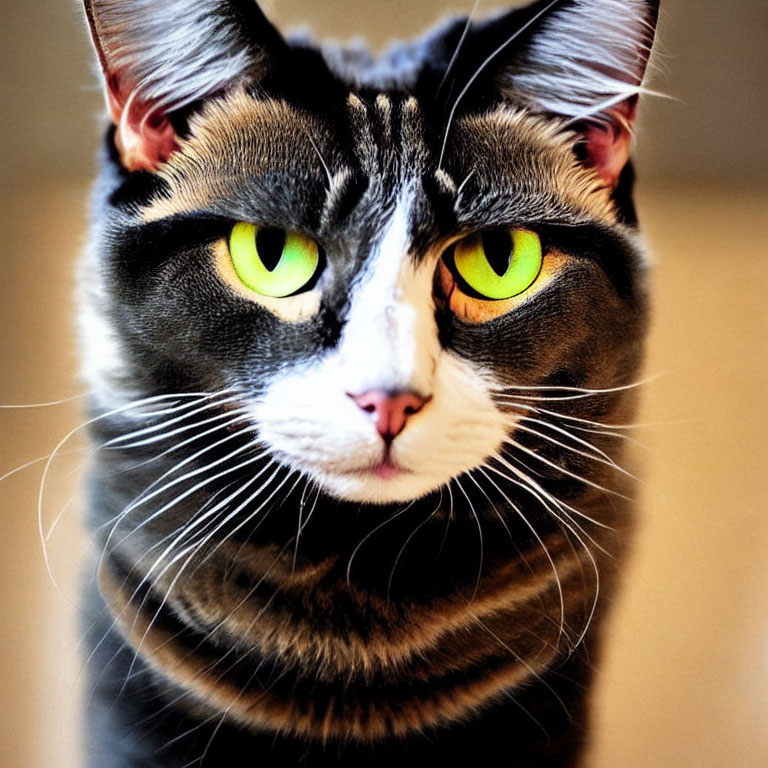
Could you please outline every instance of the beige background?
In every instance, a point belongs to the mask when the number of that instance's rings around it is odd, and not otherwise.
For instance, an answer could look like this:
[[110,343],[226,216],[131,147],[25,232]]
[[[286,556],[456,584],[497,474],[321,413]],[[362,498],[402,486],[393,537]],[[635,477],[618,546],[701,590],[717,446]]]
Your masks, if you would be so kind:
[[[763,0],[664,0],[656,85],[677,99],[645,105],[638,148],[641,216],[656,259],[656,311],[647,369],[657,377],[646,388],[639,454],[645,469],[638,514],[642,523],[612,628],[608,653],[600,672],[592,768],[754,768],[768,765],[768,520],[766,479],[768,286],[768,4]],[[78,395],[72,321],[73,258],[83,239],[87,192],[101,103],[76,2],[65,0],[3,3],[0,19],[0,267],[5,290],[0,306],[0,404],[32,404]],[[75,630],[79,555],[76,466],[86,453],[76,439],[64,445],[47,476],[42,505],[46,528],[62,513],[48,546],[53,580],[48,576],[38,533],[37,511],[43,461],[0,481],[0,765],[4,768],[67,768],[77,766],[78,675]],[[281,23],[309,23],[318,33],[341,38],[364,33],[377,45],[390,35],[410,36],[450,8],[446,3],[275,0],[264,7]],[[81,418],[78,399],[52,407],[0,410],[0,476],[52,451]],[[450,7],[467,9],[472,3],[454,2]]]

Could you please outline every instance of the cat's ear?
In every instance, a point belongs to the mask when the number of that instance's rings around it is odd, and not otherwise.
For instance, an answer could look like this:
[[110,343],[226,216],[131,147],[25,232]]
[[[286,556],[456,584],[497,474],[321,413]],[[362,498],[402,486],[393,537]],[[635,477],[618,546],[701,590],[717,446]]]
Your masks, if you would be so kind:
[[169,158],[178,146],[179,116],[207,98],[243,83],[261,79],[268,70],[271,52],[282,44],[282,39],[252,0],[84,0],[86,14],[105,80],[108,109],[115,126],[115,141],[123,165],[129,170],[154,170]]
[[532,15],[515,30],[519,35],[519,45],[511,44],[513,55],[498,74],[497,85],[506,97],[535,111],[567,119],[579,138],[577,150],[583,162],[594,169],[608,187],[615,187],[629,157],[633,122],[635,118],[638,96],[642,92],[659,10],[659,0],[558,0],[536,3],[531,10]]

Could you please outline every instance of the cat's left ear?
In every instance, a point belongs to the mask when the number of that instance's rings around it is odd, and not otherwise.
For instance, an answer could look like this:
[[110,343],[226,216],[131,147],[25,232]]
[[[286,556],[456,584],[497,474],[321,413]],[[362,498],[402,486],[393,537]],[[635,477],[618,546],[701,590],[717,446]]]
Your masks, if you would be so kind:
[[209,97],[232,88],[240,83],[260,80],[268,71],[272,51],[283,45],[282,39],[252,0],[84,0],[86,14],[105,80],[108,109],[115,126],[115,142],[123,165],[129,170],[154,170],[169,158],[178,146],[178,129],[183,115]]
[[593,168],[608,187],[616,188],[621,173],[629,159],[633,123],[654,39],[660,0],[556,0],[535,3],[525,29],[519,27],[521,45],[512,44],[513,56],[498,75],[497,86],[509,100],[545,114],[567,119],[579,137],[577,150],[583,162]]

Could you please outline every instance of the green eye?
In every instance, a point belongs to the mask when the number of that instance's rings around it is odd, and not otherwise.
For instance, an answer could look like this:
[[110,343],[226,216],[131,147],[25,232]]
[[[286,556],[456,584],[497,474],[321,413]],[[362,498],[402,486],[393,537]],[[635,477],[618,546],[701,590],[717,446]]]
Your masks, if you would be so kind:
[[269,227],[263,227],[240,221],[233,227],[229,240],[229,250],[235,272],[242,283],[250,289],[264,296],[279,298],[290,296],[306,288],[318,271],[320,252],[316,242],[302,234]]
[[494,300],[508,299],[521,293],[533,284],[540,272],[543,258],[540,238],[536,233],[522,229],[490,230],[468,236],[455,245],[453,259],[458,276],[474,291],[484,298]]

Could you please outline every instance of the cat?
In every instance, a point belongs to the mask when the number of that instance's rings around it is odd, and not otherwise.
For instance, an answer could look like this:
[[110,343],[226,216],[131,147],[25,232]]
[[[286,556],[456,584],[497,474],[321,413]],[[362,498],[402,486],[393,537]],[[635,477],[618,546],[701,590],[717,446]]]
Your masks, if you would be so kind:
[[633,478],[624,467],[625,426],[632,423],[648,316],[647,271],[632,195],[631,135],[659,15],[657,0],[542,0],[485,19],[450,19],[414,43],[397,43],[380,57],[284,38],[251,0],[84,0],[86,14],[104,78],[109,117],[88,248],[81,265],[80,324],[94,447],[86,517],[95,545],[94,582],[86,591],[88,661],[87,762],[93,768],[212,766],[422,766],[436,763],[559,768],[581,764],[588,741],[590,683],[606,612],[631,527]]

